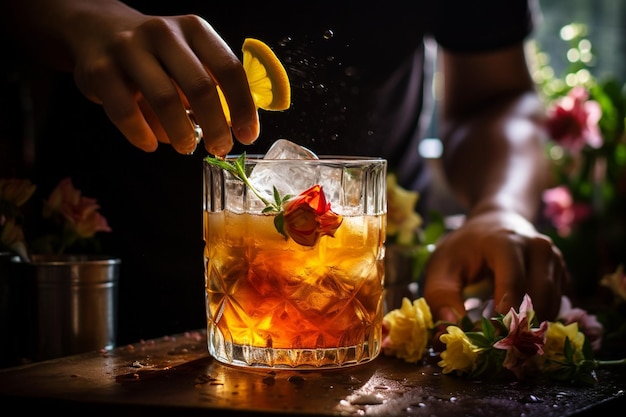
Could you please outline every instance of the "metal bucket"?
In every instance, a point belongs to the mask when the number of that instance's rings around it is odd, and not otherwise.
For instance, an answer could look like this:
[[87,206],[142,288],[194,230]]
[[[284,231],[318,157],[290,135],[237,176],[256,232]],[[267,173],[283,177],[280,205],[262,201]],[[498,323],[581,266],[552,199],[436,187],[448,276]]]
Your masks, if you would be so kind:
[[24,302],[20,317],[16,317],[16,321],[25,320],[24,330],[27,332],[25,344],[22,349],[28,359],[37,361],[102,349],[112,349],[116,344],[118,290],[120,259],[93,255],[34,255],[29,263],[14,259],[19,265],[21,285],[19,292]]

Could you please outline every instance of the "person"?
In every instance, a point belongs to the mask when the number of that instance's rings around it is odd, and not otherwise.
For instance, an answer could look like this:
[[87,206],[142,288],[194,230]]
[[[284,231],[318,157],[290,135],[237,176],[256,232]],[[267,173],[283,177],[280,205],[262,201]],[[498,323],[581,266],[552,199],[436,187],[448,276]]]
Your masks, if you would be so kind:
[[[523,45],[536,23],[537,5],[531,0],[467,2],[433,1],[364,4],[355,1],[319,2],[294,8],[291,2],[208,2],[195,0],[171,2],[101,0],[85,2],[80,0],[17,0],[4,2],[3,26],[23,54],[60,73],[60,88],[49,93],[48,113],[40,130],[36,170],[44,181],[54,170],[73,168],[79,186],[100,197],[102,209],[112,228],[112,245],[123,258],[120,294],[120,341],[125,342],[204,326],[200,161],[207,153],[221,156],[233,152],[263,152],[276,138],[288,138],[319,153],[375,155],[385,157],[403,187],[419,191],[425,203],[431,178],[416,148],[434,124],[445,147],[441,160],[447,183],[466,211],[464,224],[441,239],[427,266],[423,293],[436,318],[454,320],[464,312],[463,288],[491,279],[496,310],[503,313],[519,305],[525,292],[531,295],[538,318],[555,319],[568,278],[560,250],[534,226],[540,207],[540,195],[548,180],[543,148],[542,107],[527,66]],[[292,107],[284,112],[259,112],[254,105],[237,50],[247,36],[258,38],[272,46],[288,71],[292,87]],[[443,82],[435,120],[431,89],[434,69],[440,70]],[[231,108],[232,126],[227,125],[215,90],[219,84]],[[191,110],[203,131],[203,145],[196,148],[194,130],[186,111]]]

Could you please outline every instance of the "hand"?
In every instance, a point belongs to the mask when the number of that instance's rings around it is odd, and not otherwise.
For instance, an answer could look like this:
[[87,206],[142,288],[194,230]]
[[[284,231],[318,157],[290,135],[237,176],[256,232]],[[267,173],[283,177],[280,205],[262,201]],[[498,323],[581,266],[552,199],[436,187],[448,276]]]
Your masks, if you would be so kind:
[[102,105],[109,118],[134,146],[146,151],[155,151],[159,142],[170,143],[180,154],[192,153],[196,147],[194,128],[185,110],[190,109],[203,131],[204,147],[212,154],[222,156],[228,153],[233,145],[231,130],[226,121],[218,96],[216,85],[220,86],[229,104],[234,135],[241,143],[248,144],[253,142],[259,135],[258,116],[241,62],[209,24],[198,16],[147,16],[122,5],[107,12],[87,13],[79,14],[74,27],[68,36],[74,59],[74,75],[77,86],[87,98]]
[[443,237],[429,260],[426,271],[424,295],[435,317],[439,319],[457,322],[459,317],[465,314],[463,291],[468,285],[478,284],[483,280],[493,280],[495,311],[506,314],[511,307],[518,308],[525,293],[530,295],[539,320],[553,320],[558,313],[562,293],[567,280],[567,272],[561,252],[552,242],[549,237],[539,233],[528,220],[514,212],[502,210],[492,210],[469,217],[463,226]]

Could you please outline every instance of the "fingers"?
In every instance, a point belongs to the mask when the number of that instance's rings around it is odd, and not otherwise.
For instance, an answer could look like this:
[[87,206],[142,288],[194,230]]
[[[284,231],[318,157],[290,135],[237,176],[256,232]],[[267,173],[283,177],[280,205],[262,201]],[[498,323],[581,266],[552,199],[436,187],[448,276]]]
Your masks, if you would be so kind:
[[[83,93],[94,102],[101,103],[110,119],[136,147],[148,151],[154,151],[160,142],[170,143],[177,152],[185,154],[193,152],[197,146],[195,126],[186,114],[189,109],[193,112],[195,119],[202,129],[205,148],[215,155],[225,155],[233,146],[232,132],[243,143],[252,143],[259,135],[258,116],[241,62],[225,43],[205,21],[196,16],[181,16],[167,17],[145,16],[142,21],[129,29],[122,24],[125,30],[107,34],[109,38],[89,48],[78,59],[75,76],[77,84]],[[226,120],[217,91],[219,84],[231,109],[232,131]]]
[[[189,40],[190,46],[210,72],[213,78],[217,80],[229,106],[233,131],[238,141],[244,144],[250,144],[256,140],[260,130],[257,110],[250,92],[246,75],[240,60],[235,56],[229,47],[207,22],[200,19],[195,21],[193,16],[189,16],[183,20],[183,25],[193,25],[199,22],[207,33],[213,34],[208,39],[204,36],[198,36],[202,33],[195,31],[189,31],[192,35]],[[187,95],[190,99],[193,105],[193,96]]]
[[[198,27],[199,18],[188,16],[181,18],[180,27],[173,27],[170,31],[163,28],[164,22],[158,21],[151,23],[154,27],[149,30],[155,33],[152,37],[154,45],[158,45],[158,49],[154,52],[168,73],[175,81],[177,86],[184,96],[184,100],[189,106],[193,112],[194,118],[202,129],[206,147],[209,152],[220,155],[226,154],[232,147],[232,135],[224,115],[217,91],[216,82],[212,76],[209,68],[204,65],[187,43],[185,36],[185,26],[190,26],[186,21],[192,20]],[[232,62],[230,71],[235,72],[239,71],[244,73],[240,63],[227,47],[223,48],[212,49],[212,55],[216,62]],[[175,115],[164,105],[162,110],[153,106],[166,131],[171,132],[165,124],[170,115],[178,117],[179,113]],[[180,153],[188,144],[192,151],[196,147],[194,131],[192,139],[186,136],[181,140]],[[247,82],[244,74],[241,81],[247,91]],[[176,147],[175,139],[169,134],[172,145]],[[189,122],[187,119],[186,133],[193,133],[189,130]],[[193,32],[198,30],[193,27],[188,30]],[[184,104],[181,109],[186,113]]]
[[560,307],[561,298],[568,280],[566,267],[561,253],[557,247],[545,236],[540,236],[532,240],[528,250],[530,263],[529,268],[528,281],[528,292],[531,297],[534,309],[537,315],[540,320],[553,320],[557,317]]
[[[190,53],[185,53],[185,47],[179,44],[175,45],[176,37],[163,35],[164,32],[171,35],[163,20],[152,20],[145,24],[146,34],[140,33],[138,38],[150,36],[150,38],[139,42],[140,46],[147,45],[147,47],[137,47],[136,42],[117,42],[116,47],[116,55],[125,72],[141,92],[147,103],[165,131],[172,146],[180,153],[186,154],[192,152],[197,148],[192,124],[188,119],[184,105],[181,99],[176,85],[167,70],[172,71],[166,59],[161,54],[161,50],[176,50],[183,65],[188,66],[188,76],[195,76],[198,71],[193,68],[193,59],[189,58]],[[160,49],[156,51],[149,50],[153,44],[158,44]],[[174,78],[186,75],[173,73]],[[198,72],[203,72],[202,67]]]
[[490,236],[484,240],[484,245],[483,252],[485,256],[488,267],[493,271],[494,281],[494,292],[493,296],[495,312],[506,314],[512,307],[516,309],[518,308],[526,291],[526,269],[522,238],[511,232],[504,232]]
[[462,269],[459,265],[458,259],[455,263],[454,258],[446,256],[445,251],[435,251],[431,256],[427,266],[423,295],[428,304],[435,319],[453,322],[457,322],[459,318],[465,314],[464,301],[462,295],[464,283],[462,279]]
[[537,317],[541,320],[553,320],[558,314],[563,287],[566,277],[566,269],[562,258],[558,250],[547,237],[540,235],[529,237],[524,237],[511,233],[487,240],[489,247],[484,250],[488,255],[487,262],[494,274],[494,301],[496,311],[505,315],[511,308],[518,309],[525,293],[531,297]]
[[150,126],[146,121],[137,103],[136,98],[137,93],[130,88],[112,62],[104,59],[91,61],[90,66],[83,66],[77,65],[77,70],[74,75],[75,81],[78,88],[87,98],[102,105],[105,112],[114,125],[118,128],[133,145],[147,152],[155,151],[158,145],[157,138]]
[[568,278],[566,267],[560,251],[554,246],[549,238],[540,234],[524,235],[505,229],[483,233],[477,229],[470,230],[457,230],[440,243],[428,262],[424,284],[424,296],[430,307],[434,317],[440,320],[456,321],[465,313],[463,291],[469,285],[479,283],[482,279],[493,278],[493,298],[496,312],[506,314],[511,308],[518,309],[525,294],[529,294],[533,302],[533,307],[540,320],[555,320],[559,310],[561,297]]

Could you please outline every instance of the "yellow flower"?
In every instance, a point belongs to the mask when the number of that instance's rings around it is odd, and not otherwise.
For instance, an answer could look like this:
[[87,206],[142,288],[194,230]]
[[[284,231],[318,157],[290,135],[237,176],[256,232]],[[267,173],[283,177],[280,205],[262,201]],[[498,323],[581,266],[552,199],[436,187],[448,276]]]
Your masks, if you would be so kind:
[[400,309],[393,310],[386,314],[383,321],[385,327],[390,332],[386,336],[383,342],[383,348],[386,354],[393,355],[403,359],[407,362],[416,362],[420,360],[425,352],[433,325],[432,315],[429,307],[424,298],[415,299],[412,304],[408,298],[404,298]]
[[456,326],[447,326],[447,333],[440,336],[440,341],[446,344],[446,348],[441,354],[441,360],[437,364],[444,369],[441,371],[445,374],[455,371],[459,375],[472,372],[476,369],[479,356],[483,349],[473,344],[463,330]]
[[600,281],[600,285],[607,287],[617,296],[623,301],[626,301],[626,276],[623,265],[619,265],[614,273],[605,275]]
[[5,220],[4,216],[0,215],[0,250],[4,247],[16,253],[24,259],[28,259],[28,254],[25,242],[24,234],[21,226],[16,223],[14,219]]
[[31,197],[35,191],[36,187],[30,180],[10,178],[8,179],[0,178],[0,201],[4,201],[17,207],[24,205]]
[[16,253],[27,260],[27,251],[24,233],[22,228],[23,220],[23,214],[20,209],[32,196],[37,187],[29,180],[25,179],[7,178],[0,178],[0,251],[8,250]]
[[399,186],[397,182],[397,177],[391,173],[387,175],[387,236],[396,236],[397,243],[402,244],[409,244],[413,243],[416,229],[422,225],[422,219],[420,215],[415,212],[415,206],[419,198],[419,194],[414,191],[409,191]]
[[568,338],[574,353],[573,361],[577,362],[584,359],[583,346],[586,337],[579,330],[577,321],[565,326],[562,322],[549,322],[546,334],[546,341],[543,348],[544,352],[544,359],[554,361],[565,361],[564,352],[565,339]]

